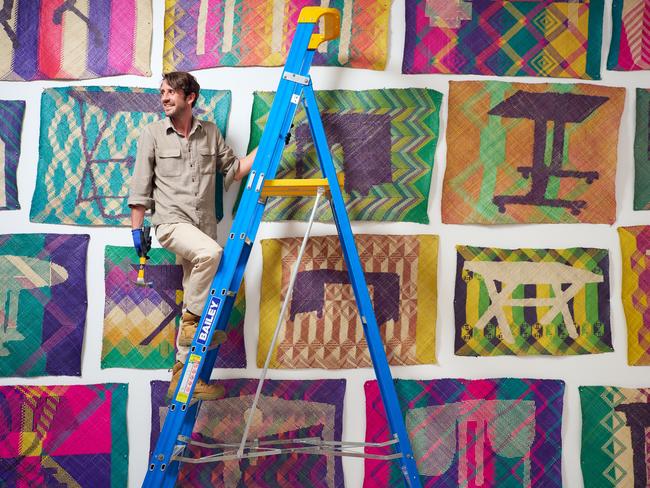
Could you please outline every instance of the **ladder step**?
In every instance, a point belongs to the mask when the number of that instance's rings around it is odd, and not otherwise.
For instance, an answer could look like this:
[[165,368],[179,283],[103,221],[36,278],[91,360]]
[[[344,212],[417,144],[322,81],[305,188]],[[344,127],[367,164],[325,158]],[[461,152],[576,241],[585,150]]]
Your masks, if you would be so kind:
[[[329,181],[325,178],[312,178],[310,179],[270,179],[265,181],[261,193],[261,197],[296,197],[305,196],[312,197],[316,196],[318,189],[323,188],[327,197],[329,197]],[[344,173],[340,171],[337,175],[337,179],[340,187],[344,184]]]

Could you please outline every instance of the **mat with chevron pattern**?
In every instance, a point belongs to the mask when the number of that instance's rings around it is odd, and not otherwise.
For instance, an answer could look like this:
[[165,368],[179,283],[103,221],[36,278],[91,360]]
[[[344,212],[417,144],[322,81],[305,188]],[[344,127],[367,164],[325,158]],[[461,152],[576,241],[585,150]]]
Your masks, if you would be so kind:
[[622,299],[627,324],[628,364],[633,365],[643,365],[650,366],[650,226],[618,227],[621,248],[622,264]]
[[0,386],[0,432],[3,440],[0,446],[0,485],[4,488],[42,487],[127,487],[128,463],[128,444],[126,410],[128,388],[126,384],[108,383],[107,384],[46,386]]
[[[46,89],[42,94],[41,103],[38,173],[30,214],[31,222],[82,225],[130,226],[130,210],[127,204],[129,181],[135,161],[138,138],[143,127],[163,116],[158,89],[89,86]],[[214,122],[224,135],[232,97],[229,91],[202,90],[193,113],[199,118]],[[221,199],[223,194],[217,186],[215,207],[218,219],[223,215]]]
[[420,73],[473,74],[507,76],[534,76],[600,79],[600,69],[603,10],[603,0],[542,0],[538,1],[482,0],[406,0],[406,36],[402,71],[411,74]]
[[314,56],[314,65],[339,66],[380,70],[385,68],[388,50],[388,35],[390,4],[389,0],[333,0],[325,3],[313,0],[165,0],[165,37],[163,57],[163,68],[165,72],[180,70],[187,71],[218,66],[280,66],[284,64],[294,36],[300,11],[303,7],[312,6],[335,7],[341,12],[340,38],[320,44]]
[[33,234],[0,235],[0,295],[2,302],[0,311],[0,377],[23,377],[56,375],[79,376],[81,372],[81,358],[87,307],[86,278],[86,261],[89,235]]
[[152,31],[152,0],[5,0],[0,11],[0,65],[0,80],[26,81],[41,79],[84,79],[127,74],[151,76],[150,64]]
[[[336,169],[345,175],[343,194],[348,214],[351,220],[401,221],[428,223],[427,209],[435,151],[439,133],[439,117],[442,95],[434,90],[410,88],[356,91],[346,90],[316,91],[316,97]],[[301,105],[294,120],[295,125],[290,143],[285,149],[276,178],[305,178],[322,177],[305,112]],[[268,198],[264,220],[308,220],[313,202],[312,198]],[[249,150],[258,146],[275,93],[269,92],[256,92],[254,98],[251,134]],[[323,201],[316,216],[320,221],[332,221],[328,201]]]
[[650,438],[648,434],[650,426],[650,388],[633,389],[610,386],[581,386],[579,389],[582,412],[582,432],[581,465],[585,487],[614,488],[644,488],[650,486]]
[[[338,235],[310,238],[301,262],[289,306],[280,330],[270,363],[270,368],[355,368],[372,366],[361,319],[345,265]],[[436,284],[438,237],[433,235],[357,235],[356,243],[374,307],[380,334],[385,345],[389,363],[395,365],[431,364],[435,362],[435,339],[437,290]],[[282,304],[288,291],[291,272],[295,264],[301,242],[300,238],[262,240],[263,265],[259,337],[257,359],[258,367],[262,367],[269,351]]]
[[624,71],[637,70],[650,70],[650,31],[648,27],[650,23],[650,0],[612,0],[612,19],[613,27],[609,53],[607,63],[607,69]]
[[[105,298],[102,361],[102,368],[120,367],[145,369],[170,368],[174,365],[176,335],[180,317],[183,297],[182,278],[182,267],[175,264],[175,255],[164,249],[151,249],[145,271],[145,280],[152,283],[150,287],[142,287],[134,284],[138,270],[137,257],[132,247],[105,246],[105,280],[106,294]],[[245,309],[244,285],[242,286],[235,301],[227,328],[227,340],[221,347],[214,367],[231,368],[246,368],[246,361],[243,330]]]
[[615,189],[619,128],[625,100],[625,89],[585,84],[530,84],[495,81],[450,81],[447,137],[447,159],[442,198],[442,222],[447,223],[505,224],[524,223],[613,223],[616,217]]
[[0,210],[11,210],[20,208],[18,199],[17,180],[17,170],[20,154],[21,137],[25,105],[25,101],[7,100],[0,100]]
[[634,210],[650,210],[650,89],[636,88],[636,122],[634,150],[635,165],[634,176]]
[[[416,460],[423,488],[480,487],[493,487],[560,488],[562,484],[561,446],[564,381],[504,378],[479,380],[445,379],[423,381],[396,380],[395,385]],[[366,442],[380,442],[389,440],[388,424],[376,381],[369,381],[365,383],[366,403]],[[367,459],[365,465],[364,488],[380,488],[404,486],[404,479],[397,463]],[[367,448],[367,453],[390,454],[389,448]]]
[[[345,380],[265,380],[248,437],[249,441],[290,440],[299,438],[314,437],[328,441],[341,440],[343,416],[343,402],[346,385]],[[185,488],[211,486],[229,487],[282,488],[308,487],[313,488],[344,488],[344,483],[341,457],[314,455],[284,454],[282,455],[195,465],[182,464],[177,486]],[[202,403],[192,436],[194,440],[210,443],[240,443],[247,418],[258,383],[257,379],[230,379],[216,382],[225,387],[226,395],[223,399]],[[152,399],[152,415],[151,448],[155,445],[168,410],[165,401],[168,382],[155,381],[151,383]],[[195,457],[213,453],[193,446],[190,453]]]
[[455,313],[455,353],[462,356],[525,355],[549,354],[554,355],[588,354],[613,351],[610,321],[609,256],[606,249],[580,248],[558,249],[506,249],[457,246],[457,267],[454,303]]

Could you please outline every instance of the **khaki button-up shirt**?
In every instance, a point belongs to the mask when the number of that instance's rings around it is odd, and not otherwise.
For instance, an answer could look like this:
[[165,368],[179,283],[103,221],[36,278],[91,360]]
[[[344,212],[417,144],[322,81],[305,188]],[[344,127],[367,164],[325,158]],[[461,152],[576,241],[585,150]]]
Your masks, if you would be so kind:
[[224,174],[224,188],[228,189],[239,167],[239,161],[231,149],[227,146],[223,137],[214,123],[193,118],[191,130],[186,139],[176,132],[168,117],[148,125],[143,130],[139,138],[134,171],[130,181],[129,206],[141,205],[152,210],[152,224],[156,226],[165,223],[191,223],[210,236],[216,238],[217,223],[215,209],[216,175],[218,171]]

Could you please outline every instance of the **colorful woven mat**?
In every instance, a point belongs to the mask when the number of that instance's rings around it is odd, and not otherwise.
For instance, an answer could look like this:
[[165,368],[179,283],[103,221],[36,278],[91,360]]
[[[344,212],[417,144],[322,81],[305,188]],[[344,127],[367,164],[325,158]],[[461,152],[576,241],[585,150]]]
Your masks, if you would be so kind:
[[[149,253],[150,258],[145,269],[145,280],[153,283],[149,288],[135,285],[138,267],[137,256],[131,247],[105,246],[105,285],[106,289],[102,359],[102,368],[120,367],[150,369],[171,368],[175,361],[175,342],[182,306],[183,293],[182,280],[183,273],[180,265],[176,265],[174,254],[164,249],[152,249]],[[227,328],[227,340],[221,347],[214,367],[237,368],[246,368],[246,361],[243,330],[245,309],[245,294],[242,286],[234,304]]]
[[406,36],[402,71],[406,73],[446,73],[514,76],[538,76],[600,79],[600,62],[602,35],[603,0],[542,0],[538,1],[480,0],[406,0]]
[[380,70],[385,68],[388,49],[388,33],[390,4],[389,0],[337,0],[325,3],[311,0],[166,0],[163,68],[165,72],[180,70],[187,71],[218,66],[280,66],[284,64],[294,36],[300,11],[303,7],[310,6],[336,7],[341,13],[341,33],[338,39],[321,44],[314,57],[314,65],[342,66]]
[[0,313],[0,377],[18,377],[60,375],[80,376],[81,372],[81,356],[87,307],[86,282],[86,258],[89,235],[32,234],[0,235],[0,294],[3,303]]
[[[264,384],[248,437],[249,441],[287,440],[314,437],[327,441],[341,440],[345,380],[280,380],[267,380]],[[299,487],[322,488],[344,488],[344,483],[341,457],[297,454],[281,455],[204,464],[182,465],[177,486],[190,487],[218,486],[228,488],[292,488]],[[256,379],[231,379],[217,382],[225,387],[226,397],[216,401],[202,402],[192,437],[196,441],[211,443],[240,443],[258,383]],[[153,450],[168,410],[164,401],[169,382],[152,381],[152,420],[151,449]],[[195,457],[208,455],[215,452],[192,446],[191,455]]]
[[583,84],[512,84],[495,81],[451,82],[450,87],[447,138],[447,166],[443,188],[442,217],[444,223],[508,224],[513,223],[613,223],[616,215],[615,180],[619,124],[624,105],[625,89]]
[[67,79],[83,79],[124,74],[151,76],[150,66],[152,27],[152,0],[5,0],[0,11],[0,50],[3,54],[0,58],[0,80]]
[[628,349],[628,364],[633,365],[650,365],[650,226],[618,227],[620,240],[623,265],[622,298],[627,325]]
[[636,88],[636,129],[634,150],[635,162],[635,179],[634,202],[634,210],[650,210],[650,90],[646,89]]
[[[338,90],[315,92],[335,167],[345,175],[343,194],[349,217],[354,220],[399,221],[429,223],[427,208],[435,150],[439,133],[439,113],[442,95],[436,91],[425,89],[383,89],[360,91]],[[289,145],[285,147],[276,178],[305,178],[322,177],[305,111],[301,104],[294,119],[295,128]],[[265,220],[308,220],[313,204],[313,198],[269,198],[264,215]],[[257,147],[266,124],[274,96],[274,92],[256,92],[254,99],[249,150]],[[323,201],[317,215],[320,221],[331,221],[332,217],[328,201]]]
[[[416,460],[422,484],[425,488],[460,487],[500,487],[549,488],[562,486],[561,461],[561,436],[564,382],[557,380],[546,380],[506,378],[479,380],[449,379],[422,381],[396,380],[395,385]],[[366,399],[366,442],[383,442],[391,439],[377,382],[370,381],[365,383]],[[367,459],[365,463],[364,488],[380,488],[404,486],[404,478],[397,461],[390,462]],[[367,453],[391,454],[390,448],[366,448]]]
[[126,423],[127,384],[109,383],[102,384],[71,386],[0,386],[0,431],[2,438],[0,445],[0,485],[4,488],[48,487],[69,487],[90,488],[127,486],[128,460],[128,441]]
[[650,388],[634,389],[603,386],[579,387],[582,412],[582,438],[581,461],[582,471],[585,487],[611,488],[647,488],[650,484]]
[[650,2],[646,0],[613,0],[612,9],[612,16],[613,28],[609,54],[607,62],[607,70],[650,70],[650,32],[647,27],[650,20]]
[[[93,86],[95,87],[71,87],[47,89],[42,95],[38,174],[30,215],[31,221],[83,225],[130,225],[130,210],[127,204],[129,179],[133,169],[141,128],[163,116],[158,89]],[[214,122],[224,134],[230,107],[231,95],[229,91],[202,90],[194,112],[198,118]],[[218,186],[216,207],[218,219],[222,217],[221,203],[222,193]]]
[[455,312],[455,350],[457,355],[467,356],[522,355],[548,354],[553,355],[587,354],[613,351],[610,323],[609,261],[608,250],[587,248],[555,249],[504,249],[457,246],[457,266],[454,304]]
[[[282,324],[270,365],[274,368],[354,368],[371,366],[366,340],[354,295],[342,254],[338,235],[322,237],[312,237],[308,243],[300,265],[289,308]],[[436,286],[438,237],[431,235],[397,236],[384,235],[357,235],[356,242],[389,363],[396,365],[430,364],[435,362],[435,327],[437,290]],[[261,368],[265,362],[301,242],[299,238],[262,240],[263,268],[257,365]]]
[[0,100],[0,210],[20,208],[18,198],[17,183],[16,176],[20,153],[21,134],[25,109],[25,101],[18,101]]

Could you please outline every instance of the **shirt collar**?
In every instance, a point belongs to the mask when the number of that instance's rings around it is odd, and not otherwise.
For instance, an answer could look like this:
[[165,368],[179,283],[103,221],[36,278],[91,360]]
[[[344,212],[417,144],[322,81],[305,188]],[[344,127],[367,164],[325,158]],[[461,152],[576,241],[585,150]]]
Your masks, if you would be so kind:
[[[193,116],[192,123],[189,135],[191,135],[199,128],[203,129],[202,121]],[[175,129],[169,117],[165,117],[164,122],[163,122],[166,134],[168,134],[172,131],[178,133]]]

